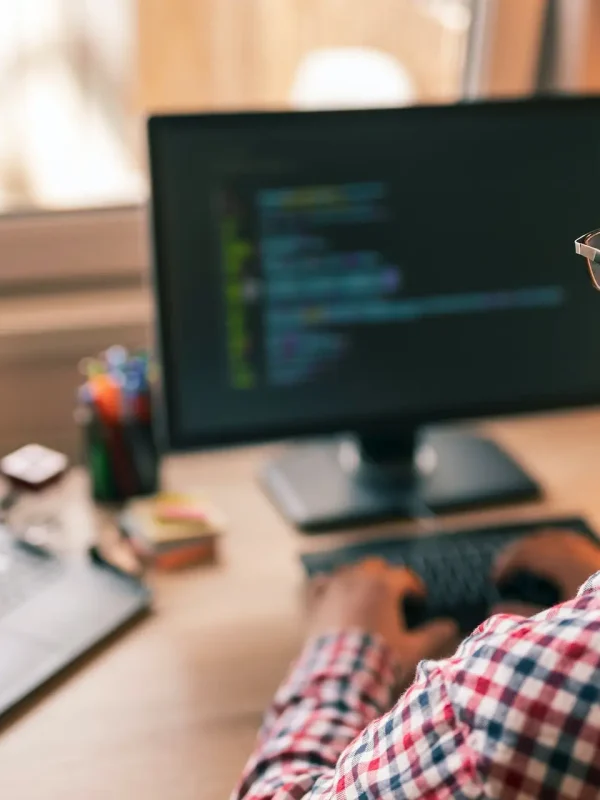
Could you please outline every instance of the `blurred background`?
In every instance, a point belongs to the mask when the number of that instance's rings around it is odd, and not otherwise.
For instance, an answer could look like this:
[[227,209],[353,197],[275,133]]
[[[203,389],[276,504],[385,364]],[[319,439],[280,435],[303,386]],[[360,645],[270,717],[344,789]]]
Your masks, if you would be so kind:
[[480,95],[511,95],[553,90],[594,90],[600,80],[588,41],[600,15],[600,3],[590,0],[387,0],[178,0],[0,0],[0,209],[59,208],[139,202],[146,193],[142,120],[147,112],[167,110],[317,107],[445,102]]
[[[363,107],[448,102],[481,97],[529,96],[546,92],[595,92],[600,86],[600,54],[595,40],[600,32],[600,0],[296,0],[0,0],[0,449],[7,449],[33,437],[70,452],[76,444],[71,415],[75,360],[117,341],[133,346],[147,341],[151,323],[151,303],[145,280],[149,259],[143,209],[148,190],[145,165],[144,119],[149,113],[165,111]],[[52,395],[39,402],[49,382],[53,387]]]

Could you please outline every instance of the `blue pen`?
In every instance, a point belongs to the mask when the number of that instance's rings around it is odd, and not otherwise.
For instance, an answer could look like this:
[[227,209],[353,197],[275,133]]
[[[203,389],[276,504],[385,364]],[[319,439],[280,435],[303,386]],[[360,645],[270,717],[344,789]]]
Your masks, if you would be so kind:
[[127,420],[135,419],[137,402],[140,392],[140,382],[139,377],[135,372],[128,370],[125,374],[122,390],[123,408],[123,417]]
[[133,374],[135,374],[138,381],[138,389],[140,394],[148,390],[148,368],[146,363],[138,359],[131,362],[131,370]]

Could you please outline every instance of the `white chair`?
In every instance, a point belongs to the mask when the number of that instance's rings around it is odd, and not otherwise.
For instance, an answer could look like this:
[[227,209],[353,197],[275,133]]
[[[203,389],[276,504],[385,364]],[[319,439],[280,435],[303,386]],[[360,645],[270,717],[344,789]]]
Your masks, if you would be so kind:
[[360,47],[344,47],[312,51],[301,63],[297,71],[291,94],[291,105],[300,110],[372,107],[389,107],[409,105],[416,101],[416,88],[408,71],[393,56],[375,49]]

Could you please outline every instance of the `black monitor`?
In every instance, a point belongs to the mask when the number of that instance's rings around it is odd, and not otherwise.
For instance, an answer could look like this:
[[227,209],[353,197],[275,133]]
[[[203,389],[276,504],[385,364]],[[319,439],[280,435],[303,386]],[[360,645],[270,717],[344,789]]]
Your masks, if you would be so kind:
[[453,427],[429,428],[432,424],[598,403],[600,399],[600,305],[572,245],[577,235],[600,224],[600,99],[555,99],[384,110],[163,116],[149,120],[156,281],[166,432],[171,449],[202,448],[285,438],[302,438],[264,469],[263,482],[276,503],[299,527],[314,529],[396,515],[409,516],[485,503],[534,497],[539,488],[496,446]]

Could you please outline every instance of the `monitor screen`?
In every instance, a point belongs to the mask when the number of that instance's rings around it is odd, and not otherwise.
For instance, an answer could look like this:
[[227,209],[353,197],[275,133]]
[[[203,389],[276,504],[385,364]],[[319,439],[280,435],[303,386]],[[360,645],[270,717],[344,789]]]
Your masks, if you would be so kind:
[[412,426],[426,422],[594,403],[600,400],[600,300],[590,287],[583,261],[574,254],[573,239],[600,224],[597,177],[600,172],[600,99],[557,99],[389,110],[154,117],[149,123],[159,332],[169,441],[173,449],[349,430]]

